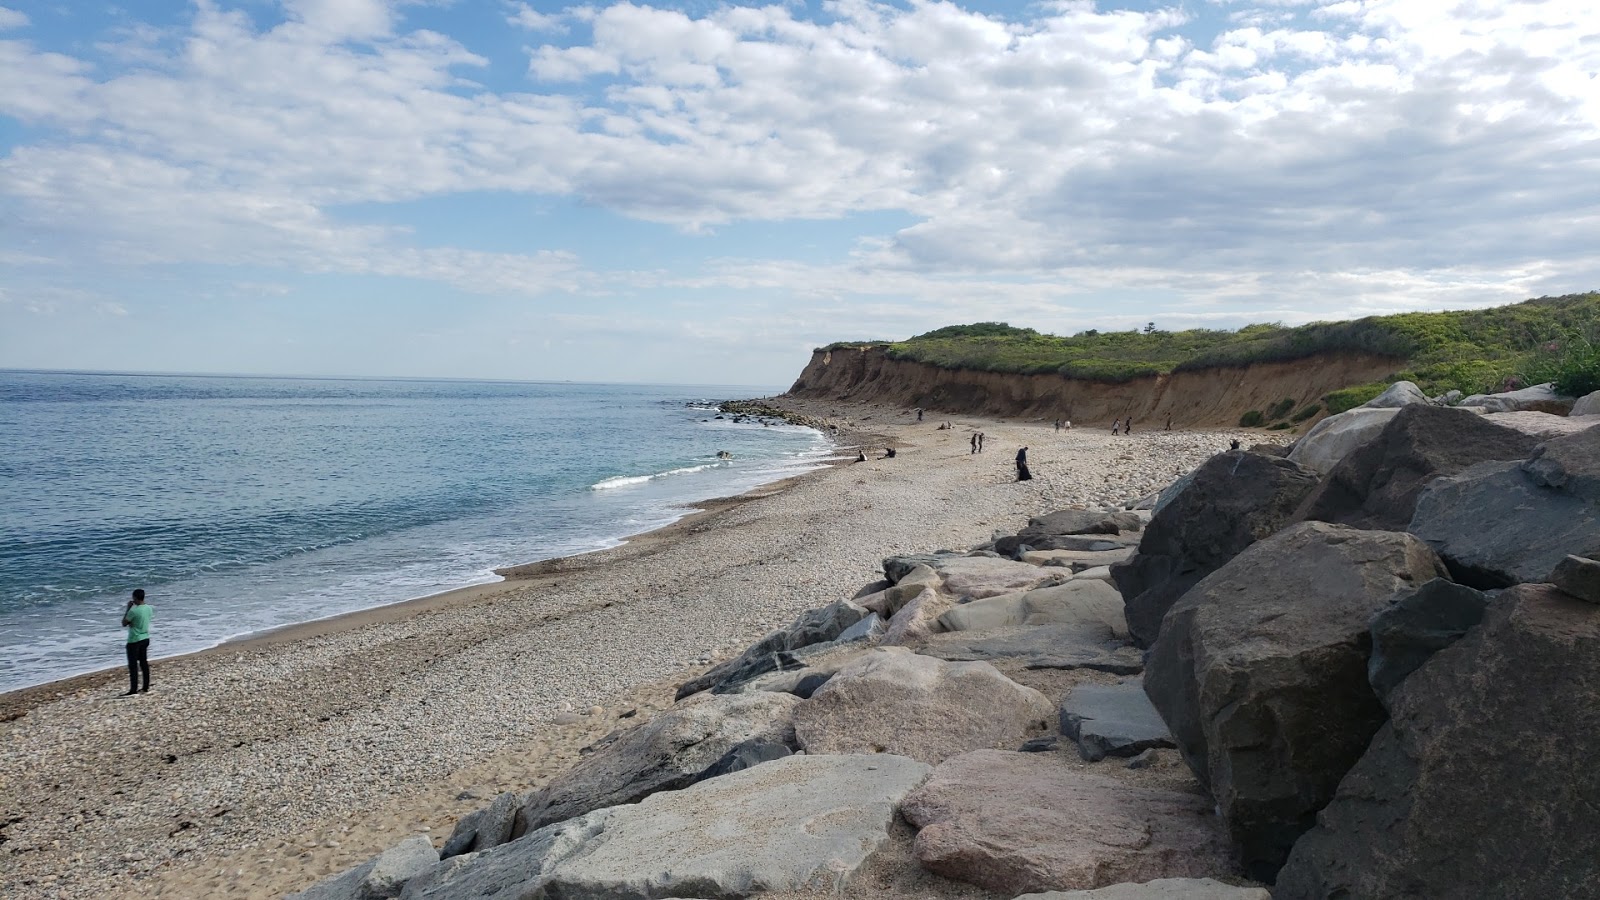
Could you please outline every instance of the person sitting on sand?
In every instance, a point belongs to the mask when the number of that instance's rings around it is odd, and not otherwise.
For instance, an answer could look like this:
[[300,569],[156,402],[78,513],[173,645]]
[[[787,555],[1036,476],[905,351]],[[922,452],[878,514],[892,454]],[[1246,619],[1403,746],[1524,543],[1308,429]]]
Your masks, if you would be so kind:
[[[131,696],[137,693],[148,692],[150,684],[150,670],[148,660],[148,652],[150,641],[150,626],[153,614],[153,607],[146,603],[144,589],[135,589],[132,594],[121,623],[127,630],[125,647],[130,681],[130,687],[124,696]],[[142,689],[139,683],[142,673]]]
[[1026,456],[1028,448],[1024,447],[1018,450],[1016,457],[1017,480],[1022,481],[1031,480],[1032,476],[1027,464]]
[[892,447],[887,448],[883,459],[894,458],[896,455],[896,450]]
[[867,460],[864,454],[864,450],[858,449],[858,456],[855,462],[863,462]]

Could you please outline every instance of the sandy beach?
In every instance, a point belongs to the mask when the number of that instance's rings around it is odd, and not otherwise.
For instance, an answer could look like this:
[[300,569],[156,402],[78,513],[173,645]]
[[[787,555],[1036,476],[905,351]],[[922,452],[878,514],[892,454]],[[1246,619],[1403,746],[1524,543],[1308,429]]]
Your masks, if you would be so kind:
[[[931,414],[920,424],[909,411],[818,402],[792,405],[839,424],[845,441],[869,434],[868,462],[842,464],[707,506],[704,511],[610,550],[524,567],[506,581],[291,628],[154,665],[152,693],[124,699],[118,670],[0,696],[0,734],[9,764],[0,779],[0,892],[9,897],[277,897],[359,862],[410,834],[425,831],[441,842],[459,816],[501,791],[532,788],[570,765],[587,743],[671,703],[673,687],[688,674],[729,655],[800,612],[854,594],[891,554],[971,546],[1023,526],[1029,516],[1068,506],[1119,504],[1165,485],[1238,437],[1247,444],[1267,439],[1261,432],[1145,432],[1113,437],[1106,429],[1055,431],[1049,423],[1006,423]],[[1015,482],[1014,454],[1027,445],[1035,480]],[[974,430],[986,432],[986,452],[969,452]],[[899,448],[894,459],[880,459],[885,442]]]

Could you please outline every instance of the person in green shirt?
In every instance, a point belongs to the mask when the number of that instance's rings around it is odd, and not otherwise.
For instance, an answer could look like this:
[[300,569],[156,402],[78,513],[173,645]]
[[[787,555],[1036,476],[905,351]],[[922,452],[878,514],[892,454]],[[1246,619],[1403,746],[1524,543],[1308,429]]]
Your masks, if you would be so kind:
[[[148,660],[148,652],[150,641],[150,625],[154,609],[146,603],[144,590],[137,589],[133,591],[121,624],[127,628],[126,651],[130,683],[130,687],[124,697],[148,691],[150,683],[150,670]],[[142,689],[139,680],[142,673]]]

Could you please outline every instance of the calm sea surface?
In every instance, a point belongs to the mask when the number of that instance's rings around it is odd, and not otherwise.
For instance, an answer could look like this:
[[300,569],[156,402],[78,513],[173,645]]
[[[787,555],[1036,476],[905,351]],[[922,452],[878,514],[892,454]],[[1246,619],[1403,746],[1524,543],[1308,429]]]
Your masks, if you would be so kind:
[[715,401],[778,392],[777,388],[74,374],[0,370],[0,691],[123,663],[119,619],[129,590],[143,586],[156,610],[152,656],[198,650],[235,636],[497,579],[492,568],[598,549],[677,519],[693,501],[730,495],[819,466],[832,452],[825,438],[811,429],[716,420]]

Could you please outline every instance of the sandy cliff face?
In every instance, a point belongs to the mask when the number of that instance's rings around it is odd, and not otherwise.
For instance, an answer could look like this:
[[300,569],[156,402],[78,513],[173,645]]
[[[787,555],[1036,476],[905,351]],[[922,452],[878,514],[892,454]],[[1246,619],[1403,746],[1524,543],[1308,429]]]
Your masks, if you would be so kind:
[[1174,426],[1235,426],[1245,411],[1267,409],[1285,399],[1294,399],[1296,410],[1338,388],[1385,379],[1403,363],[1392,358],[1359,354],[1324,355],[1295,361],[1177,373],[1114,384],[1067,379],[1057,375],[1020,375],[937,368],[926,364],[889,359],[882,347],[818,350],[789,392],[792,396],[921,406],[930,411],[1071,420],[1076,425],[1108,425],[1113,418],[1132,417],[1136,427],[1162,427],[1170,415]]

